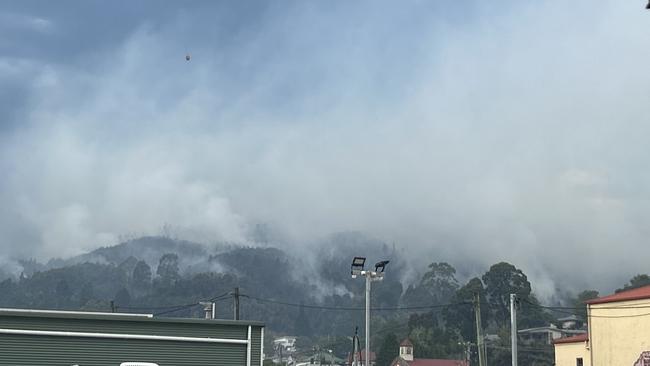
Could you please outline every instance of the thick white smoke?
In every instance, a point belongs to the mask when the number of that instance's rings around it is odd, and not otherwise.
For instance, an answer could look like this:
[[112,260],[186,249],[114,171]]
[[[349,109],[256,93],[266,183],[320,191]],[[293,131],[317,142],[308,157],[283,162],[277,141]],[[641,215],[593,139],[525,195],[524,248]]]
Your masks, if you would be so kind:
[[[0,244],[8,257],[41,257],[73,255],[93,247],[113,243],[124,233],[155,234],[168,222],[185,239],[246,242],[251,227],[264,222],[291,245],[304,245],[335,231],[358,230],[397,244],[423,262],[445,260],[481,271],[489,264],[506,259],[523,268],[546,295],[558,287],[612,287],[646,268],[649,202],[647,97],[650,93],[648,17],[638,5],[608,0],[597,6],[587,1],[510,3],[499,10],[472,4],[467,18],[427,13],[428,3],[356,6],[295,5],[287,9],[272,9],[248,31],[237,33],[216,24],[208,35],[192,31],[192,12],[161,26],[144,23],[123,42],[82,56],[73,64],[40,64],[1,56],[0,69],[19,76],[29,85],[28,110],[20,124],[3,134],[0,163],[7,175],[1,187]],[[191,62],[183,60],[188,47],[193,55]]]

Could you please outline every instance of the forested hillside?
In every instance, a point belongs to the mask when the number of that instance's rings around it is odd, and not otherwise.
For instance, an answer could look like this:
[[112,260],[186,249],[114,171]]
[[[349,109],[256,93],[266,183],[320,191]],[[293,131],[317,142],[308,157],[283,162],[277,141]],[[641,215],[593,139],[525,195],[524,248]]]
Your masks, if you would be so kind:
[[[398,348],[389,345],[408,335],[414,343],[417,357],[463,357],[468,342],[476,342],[476,332],[473,302],[475,294],[479,294],[482,320],[487,333],[493,335],[489,351],[492,360],[508,359],[509,293],[517,293],[520,300],[519,329],[548,325],[567,313],[553,313],[540,305],[525,274],[513,265],[505,262],[495,264],[478,277],[460,280],[452,264],[432,261],[412,283],[401,284],[400,279],[405,277],[404,260],[395,249],[385,244],[352,234],[332,236],[330,244],[321,246],[317,253],[290,253],[274,247],[248,247],[226,244],[208,246],[162,237],[144,237],[68,259],[56,259],[43,264],[32,261],[23,261],[24,272],[15,278],[9,278],[0,283],[0,306],[8,307],[88,310],[153,313],[159,316],[203,316],[198,301],[216,301],[218,318],[233,318],[233,289],[240,288],[241,318],[265,321],[271,334],[289,334],[301,336],[302,347],[324,346],[341,356],[348,350],[348,338],[357,326],[363,327],[363,281],[350,278],[350,258],[361,253],[372,253],[374,257],[390,259],[390,274],[382,281],[373,284],[373,344],[380,345],[378,358],[391,359]],[[550,356],[548,344],[529,349],[522,348],[522,357],[540,365],[549,364]],[[580,302],[598,295],[597,291],[586,291],[572,298],[565,299],[564,304],[577,305],[572,313],[581,314]],[[649,282],[648,276],[640,275],[633,278],[624,288],[639,286]]]

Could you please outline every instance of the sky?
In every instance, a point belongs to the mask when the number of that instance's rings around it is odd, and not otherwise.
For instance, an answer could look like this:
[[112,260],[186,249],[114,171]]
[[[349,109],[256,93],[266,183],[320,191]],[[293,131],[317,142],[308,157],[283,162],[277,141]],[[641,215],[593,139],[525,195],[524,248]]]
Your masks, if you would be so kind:
[[397,245],[417,263],[446,260],[478,274],[497,261],[508,261],[525,270],[539,293],[551,294],[555,289],[615,288],[637,273],[648,273],[650,206],[649,102],[650,88],[650,15],[642,1],[503,0],[497,4],[474,0],[398,1],[34,1],[0,1],[0,260],[7,268],[15,259],[71,256],[130,237],[171,231],[176,237],[203,242],[255,243],[262,226],[267,240],[288,247],[310,248],[336,232],[359,232]]

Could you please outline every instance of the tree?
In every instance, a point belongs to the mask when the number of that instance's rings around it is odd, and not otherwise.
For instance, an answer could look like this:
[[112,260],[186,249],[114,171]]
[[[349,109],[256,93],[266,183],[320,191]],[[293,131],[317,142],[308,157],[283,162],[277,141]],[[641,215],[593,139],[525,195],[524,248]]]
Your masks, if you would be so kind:
[[94,298],[94,290],[93,286],[91,282],[85,282],[80,291],[79,298],[79,305],[80,307],[84,307],[88,302]]
[[390,366],[391,362],[398,356],[399,352],[399,342],[396,335],[393,333],[388,333],[384,338],[380,348],[377,355],[376,364],[378,366]]
[[60,279],[57,284],[55,290],[56,301],[59,308],[62,308],[67,306],[72,295],[72,292],[69,286],[67,281],[64,279]]
[[486,292],[481,279],[476,277],[471,279],[464,286],[457,290],[451,301],[453,305],[446,307],[443,311],[443,318],[447,326],[457,329],[464,341],[476,342],[476,336],[475,313],[474,308],[472,305],[476,293],[479,293],[479,300],[483,306],[481,308],[481,320],[483,325],[487,325],[489,318],[489,308],[487,305]]
[[159,264],[156,272],[165,286],[169,286],[173,284],[180,278],[179,272],[179,268],[178,261],[179,263],[178,255],[174,253],[167,253],[162,256],[159,262]]
[[523,299],[525,301],[520,301],[518,305],[518,325],[523,328],[527,328],[545,326],[555,322],[556,318],[553,316],[542,307],[539,301],[534,294],[530,294],[528,297]]
[[138,262],[138,259],[132,256],[129,256],[128,258],[118,265],[118,269],[122,270],[127,276],[132,274],[134,269]]
[[306,314],[305,310],[304,305],[300,305],[298,316],[296,317],[294,329],[295,329],[295,334],[299,336],[312,336],[313,332],[310,321]]
[[445,303],[451,298],[459,287],[458,281],[455,277],[456,271],[454,267],[444,261],[439,263],[432,263],[428,266],[429,271],[424,274],[420,284],[420,287],[427,290],[436,303]]
[[399,301],[402,294],[403,288],[399,279],[393,278],[385,278],[385,279],[374,284],[371,294],[371,300],[375,307],[396,307],[399,305]]
[[502,326],[508,323],[510,316],[510,294],[517,294],[520,299],[524,300],[528,300],[531,290],[531,285],[526,276],[522,271],[511,264],[506,262],[500,262],[490,267],[489,271],[482,276],[483,281],[486,287],[487,299],[494,308],[495,315],[495,319],[498,325]]
[[127,289],[125,288],[121,288],[116,294],[114,299],[115,303],[118,307],[121,306],[126,307],[124,306],[129,306],[131,302],[131,296]]
[[142,261],[138,261],[133,270],[133,287],[138,290],[145,290],[150,286],[151,282],[152,272],[150,266],[146,262]]
[[452,298],[459,286],[458,282],[455,276],[456,271],[454,267],[447,263],[443,262],[438,263],[434,262],[428,266],[429,270],[422,277],[417,286],[410,285],[405,292],[403,300],[406,305],[411,306],[434,305],[447,303]]
[[438,327],[434,327],[418,326],[410,331],[409,338],[412,342],[414,346],[414,358],[455,358],[460,356],[463,352],[459,337],[455,331],[449,328],[445,329]]
[[646,274],[638,274],[631,278],[627,284],[625,284],[623,288],[620,288],[615,291],[617,293],[623,291],[629,290],[645,286],[650,285],[650,277]]
[[599,292],[596,290],[584,290],[576,295],[576,297],[571,300],[572,306],[575,307],[575,314],[580,317],[581,317],[583,321],[587,321],[587,308],[585,302],[589,300],[594,299],[599,297]]

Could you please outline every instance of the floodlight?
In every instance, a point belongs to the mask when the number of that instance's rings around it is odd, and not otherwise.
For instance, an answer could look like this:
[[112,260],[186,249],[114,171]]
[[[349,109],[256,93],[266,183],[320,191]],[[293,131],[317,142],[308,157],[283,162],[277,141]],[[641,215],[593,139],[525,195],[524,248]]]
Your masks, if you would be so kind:
[[351,266],[351,274],[353,278],[357,278],[355,277],[360,274],[364,267],[366,259],[365,257],[354,257]]
[[384,272],[385,268],[385,266],[390,262],[387,260],[385,261],[381,261],[375,264],[375,272]]

